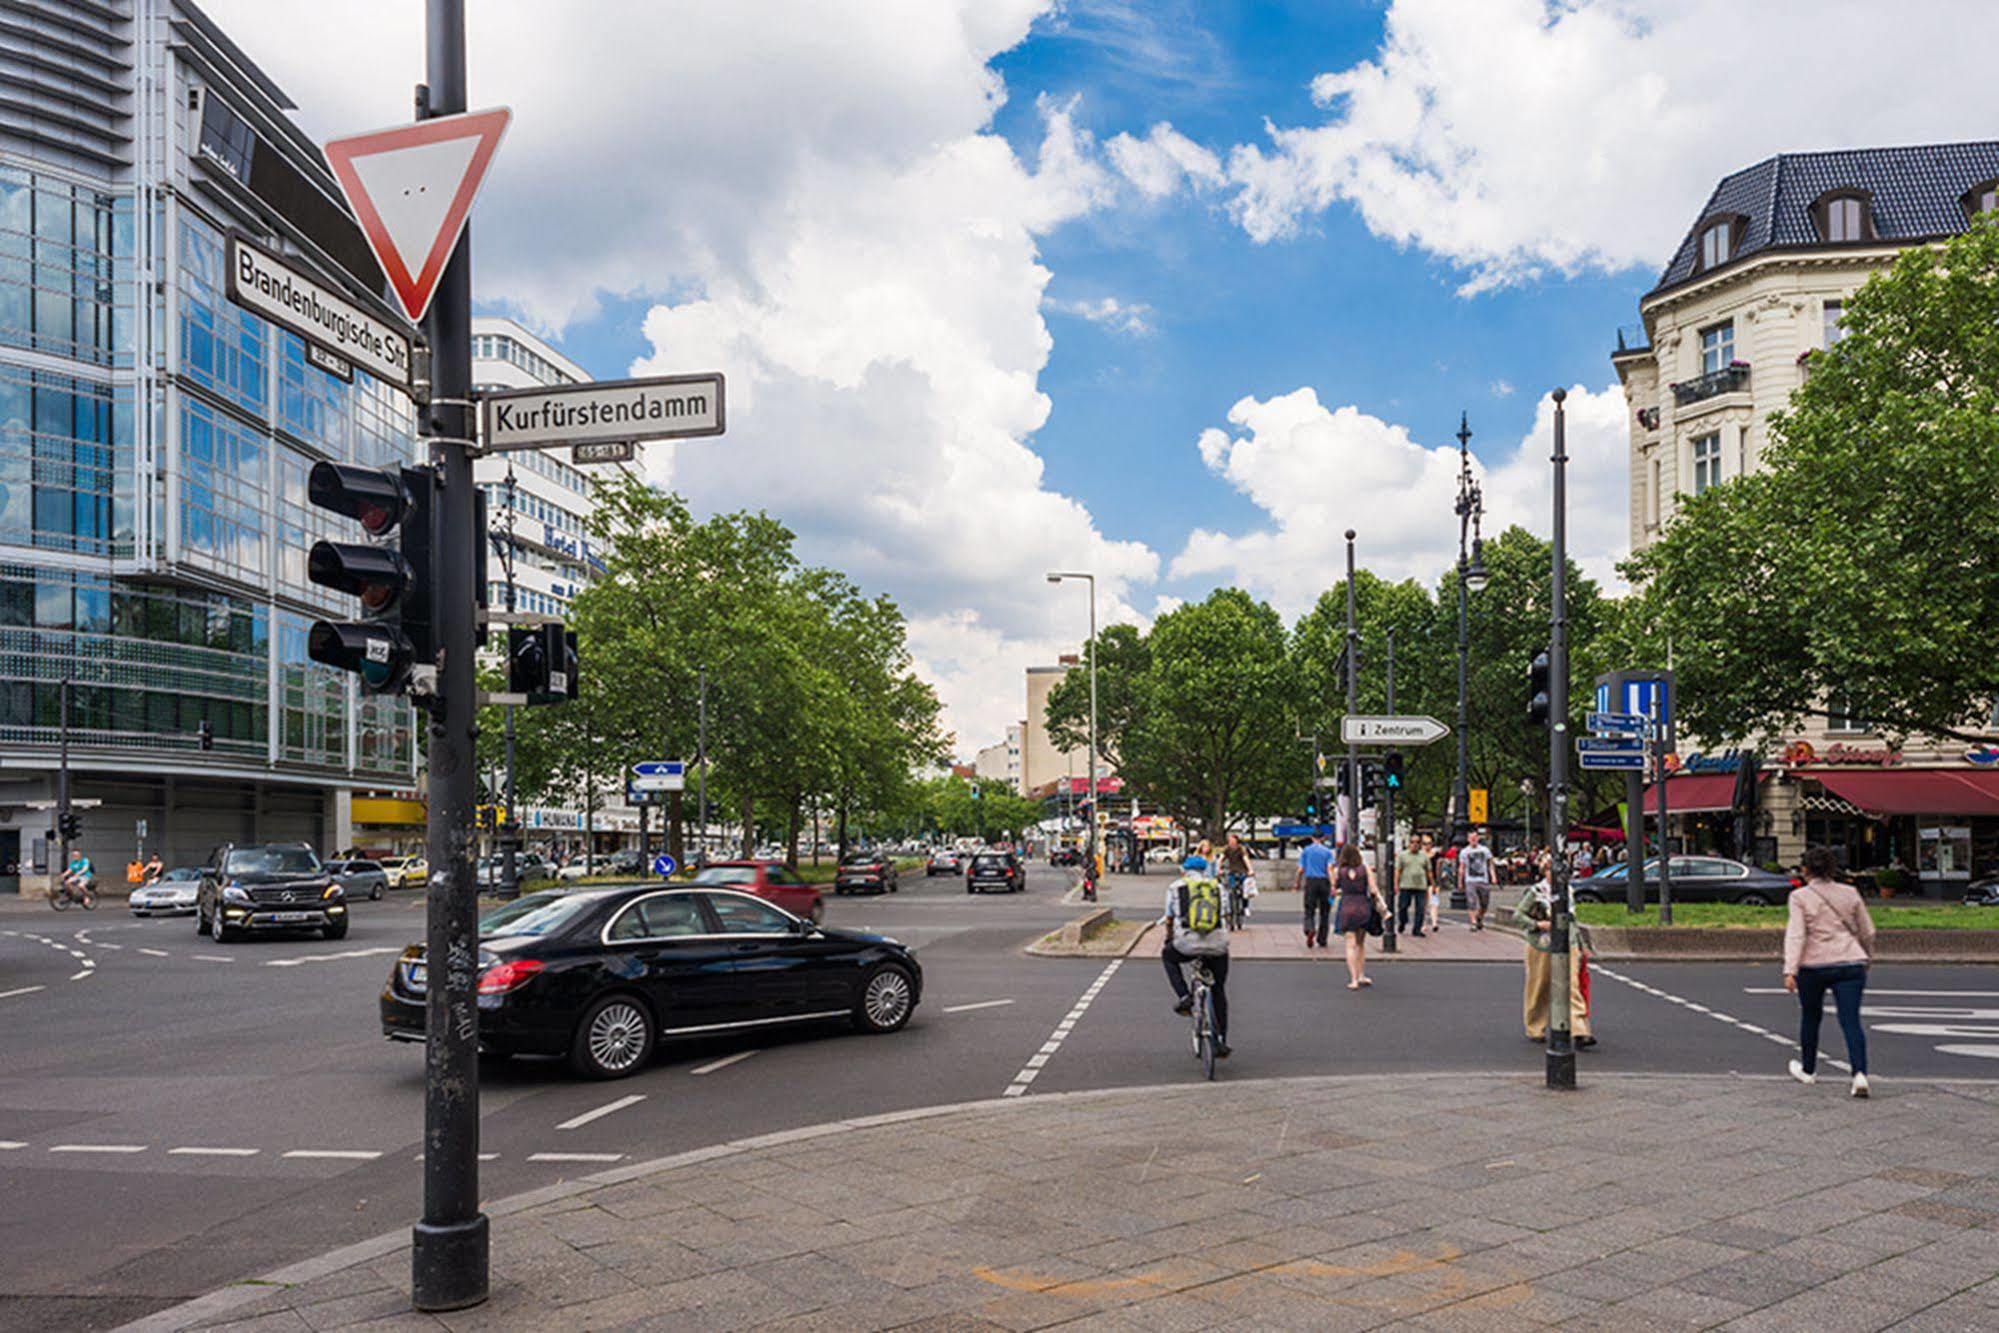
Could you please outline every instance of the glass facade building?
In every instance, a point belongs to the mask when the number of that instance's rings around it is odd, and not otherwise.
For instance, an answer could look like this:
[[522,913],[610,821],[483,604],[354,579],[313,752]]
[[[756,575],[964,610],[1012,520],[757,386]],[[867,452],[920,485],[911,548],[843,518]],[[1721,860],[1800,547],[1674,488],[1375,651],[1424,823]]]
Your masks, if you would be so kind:
[[303,343],[227,300],[225,263],[229,231],[246,231],[352,297],[381,307],[367,258],[315,146],[291,123],[286,97],[195,5],[180,0],[42,0],[0,24],[0,515],[0,893],[46,868],[65,679],[71,682],[68,737],[74,795],[101,803],[81,810],[84,849],[102,869],[124,865],[141,843],[173,862],[197,862],[224,839],[303,839],[330,850],[345,834],[338,793],[354,788],[409,790],[417,785],[416,733],[407,701],[360,696],[353,677],[309,661],[304,642],[313,618],[350,609],[306,580],[306,551],[334,525],[305,501],[306,475],[319,459],[385,465],[413,458],[415,413],[402,394],[358,370],[345,380],[307,361]]

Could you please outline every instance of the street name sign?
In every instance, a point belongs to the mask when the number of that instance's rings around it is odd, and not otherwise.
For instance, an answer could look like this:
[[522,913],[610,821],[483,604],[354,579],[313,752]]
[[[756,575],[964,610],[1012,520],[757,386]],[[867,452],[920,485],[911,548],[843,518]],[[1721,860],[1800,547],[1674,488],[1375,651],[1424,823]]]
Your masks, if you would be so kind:
[[1422,715],[1397,716],[1347,716],[1342,719],[1341,732],[1342,742],[1349,744],[1425,746],[1449,734],[1449,728],[1437,719]]
[[412,339],[407,331],[366,311],[243,234],[234,231],[229,235],[227,293],[232,302],[303,339],[314,364],[340,375],[327,361],[344,368],[349,379],[355,364],[408,395],[412,376]]
[[1577,759],[1583,770],[1617,770],[1642,772],[1646,765],[1646,757],[1641,751],[1625,752],[1582,752]]
[[512,116],[505,107],[433,118],[328,142],[324,149],[329,167],[404,312],[412,323],[421,323]]
[[686,765],[684,761],[661,760],[636,763],[632,767],[633,776],[627,784],[638,792],[661,792],[684,791]]
[[725,428],[725,382],[721,373],[646,378],[491,392],[482,396],[482,445],[489,452],[519,451],[565,444],[627,443],[648,440],[721,435]]
[[1577,737],[1576,748],[1579,754],[1591,754],[1626,753],[1643,754],[1647,742],[1638,737],[1617,736],[1613,737]]
[[1593,732],[1637,736],[1644,736],[1650,729],[1651,719],[1643,715],[1635,714],[1603,712],[1592,712],[1586,715],[1587,729]]
[[571,449],[571,462],[578,465],[605,464],[634,461],[636,454],[636,444],[632,441],[606,441],[574,444]]

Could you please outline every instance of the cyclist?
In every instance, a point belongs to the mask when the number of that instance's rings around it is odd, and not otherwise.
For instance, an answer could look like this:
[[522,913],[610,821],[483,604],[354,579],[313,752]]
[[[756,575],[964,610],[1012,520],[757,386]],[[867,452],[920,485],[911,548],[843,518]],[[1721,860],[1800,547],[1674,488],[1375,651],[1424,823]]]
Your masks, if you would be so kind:
[[80,849],[74,853],[63,877],[66,886],[80,892],[85,886],[94,882],[95,876],[94,865]]
[[1210,877],[1208,861],[1195,854],[1182,863],[1182,875],[1167,887],[1162,924],[1167,927],[1161,958],[1177,999],[1174,1012],[1184,1015],[1192,1012],[1192,995],[1181,967],[1198,959],[1205,962],[1214,981],[1211,990],[1215,1025],[1215,1055],[1226,1059],[1231,1050],[1226,1038],[1228,1027],[1227,984],[1229,939],[1219,884]]
[[1238,834],[1230,832],[1220,856],[1221,879],[1229,895],[1228,908],[1230,922],[1241,922],[1248,912],[1244,889],[1250,873],[1249,857]]

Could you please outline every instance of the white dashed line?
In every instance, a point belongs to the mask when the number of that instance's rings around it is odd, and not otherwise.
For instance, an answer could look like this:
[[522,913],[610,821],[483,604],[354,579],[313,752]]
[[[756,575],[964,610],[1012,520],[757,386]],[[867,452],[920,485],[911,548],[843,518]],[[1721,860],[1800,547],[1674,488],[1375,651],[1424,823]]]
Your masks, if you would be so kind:
[[562,1163],[610,1163],[622,1160],[624,1154],[606,1153],[563,1153],[545,1152],[530,1154],[527,1160],[531,1162]]
[[68,980],[73,982],[89,978],[94,974],[94,968],[87,966],[84,969],[69,976]]
[[1106,984],[1121,966],[1124,960],[1120,958],[1112,961],[1082,994],[1075,1005],[1057,1026],[1050,1038],[1027,1062],[1001,1094],[1006,1097],[1024,1096],[1043,1068],[1077,1024]]
[[147,1145],[119,1144],[62,1144],[52,1146],[48,1152],[55,1153],[80,1154],[133,1154],[142,1153],[147,1150]]
[[11,1151],[23,1149],[27,1146],[23,1141],[8,1141],[0,1140],[0,1151]]
[[248,1157],[257,1155],[261,1150],[252,1148],[184,1146],[168,1149],[168,1155],[226,1157]]
[[645,1100],[645,1094],[632,1094],[618,1099],[572,1118],[557,1125],[556,1130],[572,1130]]
[[383,1155],[377,1151],[355,1150],[290,1150],[281,1155],[287,1159],[314,1160],[344,1160],[367,1161],[377,1159]]
[[169,952],[152,948],[140,947],[136,951],[147,956],[158,957],[171,957]]
[[1011,1005],[1015,1002],[1011,999],[999,999],[944,1007],[941,1012],[948,1014],[964,1012]]
[[45,989],[44,985],[33,985],[0,992],[0,999],[4,999],[34,993]]
[[190,955],[193,960],[223,963],[227,964],[235,962],[234,958],[220,955],[200,954]]
[[265,960],[265,966],[290,967],[311,963],[363,958],[401,952],[401,946],[382,946],[373,948],[351,950],[327,954],[317,954]]
[[760,1048],[754,1048],[736,1053],[699,1066],[689,1071],[690,1075],[701,1076],[715,1072],[747,1059],[759,1053]]
[[[1795,1045],[1790,1038],[1637,981],[1591,960],[1591,970],[1640,991],[1738,1028],[1748,1033],[1787,1047]],[[1851,1065],[1822,1053],[1819,1058],[1822,1063],[1850,1072]]]

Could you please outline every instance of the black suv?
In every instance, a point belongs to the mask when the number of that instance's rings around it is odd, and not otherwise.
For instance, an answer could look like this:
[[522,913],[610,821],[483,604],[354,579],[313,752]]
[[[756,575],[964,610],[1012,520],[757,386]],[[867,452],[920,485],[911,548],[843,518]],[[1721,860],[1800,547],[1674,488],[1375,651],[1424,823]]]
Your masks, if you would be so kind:
[[994,889],[1006,892],[1018,892],[1024,889],[1025,873],[1018,856],[1011,851],[981,850],[969,859],[966,888],[968,894]]
[[211,934],[217,942],[228,942],[254,931],[317,930],[329,941],[344,938],[348,932],[348,912],[343,889],[326,871],[316,854],[304,843],[226,844],[218,848],[209,866],[203,870],[197,897],[196,918],[197,934]]

